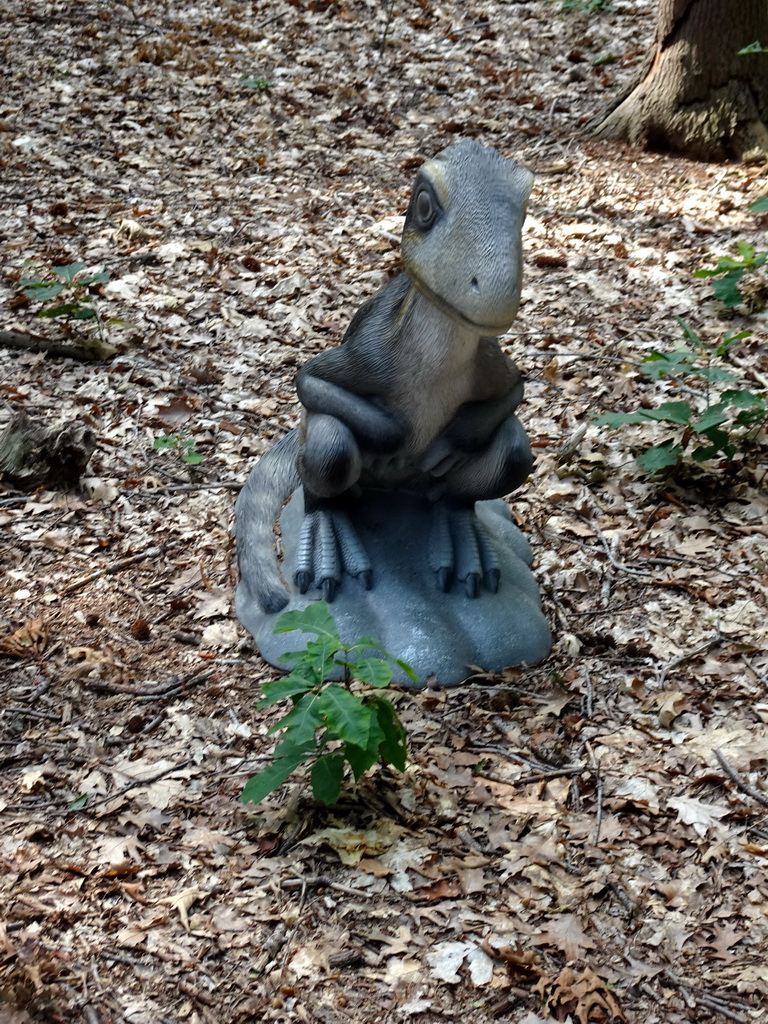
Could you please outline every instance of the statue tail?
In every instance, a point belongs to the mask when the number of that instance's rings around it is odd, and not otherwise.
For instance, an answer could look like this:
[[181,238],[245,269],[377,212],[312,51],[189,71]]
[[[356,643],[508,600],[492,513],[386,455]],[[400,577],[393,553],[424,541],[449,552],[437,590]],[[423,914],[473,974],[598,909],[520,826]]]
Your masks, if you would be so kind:
[[264,612],[277,613],[288,603],[288,592],[279,571],[275,545],[274,526],[283,504],[301,482],[296,466],[297,434],[295,428],[278,441],[257,462],[237,500],[235,511],[236,516],[235,535],[241,583],[250,597],[256,601]]

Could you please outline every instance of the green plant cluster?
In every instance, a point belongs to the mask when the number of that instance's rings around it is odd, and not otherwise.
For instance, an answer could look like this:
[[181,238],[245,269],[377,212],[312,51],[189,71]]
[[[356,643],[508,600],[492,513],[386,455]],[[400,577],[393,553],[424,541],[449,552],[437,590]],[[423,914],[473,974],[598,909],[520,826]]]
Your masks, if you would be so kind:
[[51,267],[50,272],[40,279],[30,278],[21,279],[19,286],[23,294],[33,302],[48,303],[55,298],[63,298],[64,302],[46,305],[36,313],[37,317],[52,318],[62,317],[77,320],[98,320],[98,314],[93,305],[93,300],[89,290],[93,286],[109,281],[109,274],[105,271],[85,276],[80,276],[86,264],[82,262],[74,262],[66,265]]
[[[318,637],[306,643],[306,650],[286,653],[281,660],[295,662],[288,677],[264,684],[259,709],[285,700],[291,700],[291,709],[269,729],[269,733],[283,732],[273,754],[273,763],[249,780],[241,795],[242,802],[258,802],[276,789],[302,764],[311,764],[311,784],[315,799],[328,805],[337,802],[348,765],[355,782],[379,760],[401,771],[405,768],[407,748],[405,730],[393,705],[379,692],[393,680],[390,661],[399,666],[415,683],[418,678],[407,664],[391,657],[376,640],[364,637],[352,645],[343,644],[326,602],[317,602],[300,611],[286,612],[277,622],[273,632],[282,633],[297,630]],[[341,665],[345,677],[342,683],[331,682],[327,679]],[[362,692],[352,692],[352,681],[362,684]],[[383,657],[371,656],[370,651],[379,652]]]
[[650,447],[636,460],[643,469],[654,472],[677,465],[688,452],[696,463],[722,456],[729,460],[768,423],[768,395],[754,392],[748,389],[718,386],[738,381],[737,376],[723,365],[725,355],[733,345],[750,335],[750,331],[730,333],[713,346],[704,342],[688,324],[678,317],[687,343],[667,353],[652,351],[641,367],[643,374],[655,380],[663,378],[685,382],[705,382],[704,410],[697,410],[687,401],[669,401],[650,409],[640,408],[628,413],[605,413],[596,420],[596,424],[614,428],[651,421],[662,421],[682,428],[676,437]]
[[187,431],[179,433],[162,435],[153,440],[153,450],[173,450],[178,452],[182,462],[188,465],[198,465],[203,462],[204,456],[196,450],[196,441]]
[[268,93],[272,87],[272,83],[262,77],[254,76],[245,74],[239,80],[239,86],[258,92],[263,92]]
[[[768,251],[756,251],[753,245],[740,240],[737,244],[738,256],[720,256],[714,268],[702,268],[694,271],[694,276],[698,278],[711,279],[712,290],[718,299],[727,307],[731,308],[744,302],[744,296],[739,286],[745,274],[758,272],[765,264],[768,259]],[[768,194],[750,204],[749,209],[756,214],[768,214]]]

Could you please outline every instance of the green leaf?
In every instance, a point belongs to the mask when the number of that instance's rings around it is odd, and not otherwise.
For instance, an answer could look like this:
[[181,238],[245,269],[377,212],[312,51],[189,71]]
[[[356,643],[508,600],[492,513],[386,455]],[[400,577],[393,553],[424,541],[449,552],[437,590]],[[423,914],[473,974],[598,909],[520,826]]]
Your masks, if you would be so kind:
[[246,88],[261,92],[268,92],[272,86],[269,81],[261,77],[256,77],[248,75],[243,75],[239,81],[240,86]]
[[414,682],[419,683],[419,677],[415,670],[404,660],[393,658],[392,661]]
[[85,262],[74,262],[67,265],[61,266],[55,266],[51,268],[51,272],[68,282],[72,282],[77,273],[85,267]]
[[697,420],[692,423],[692,427],[696,433],[705,434],[714,427],[717,427],[728,420],[728,416],[724,413],[728,403],[718,403],[708,408]]
[[[347,648],[348,653],[363,651],[375,650],[382,654],[388,660],[399,667],[412,681],[418,682],[419,678],[417,674],[413,669],[406,661],[396,658],[386,650],[384,646],[373,638],[367,637],[362,637],[354,646]],[[357,673],[355,668],[354,673],[356,678],[362,678]],[[381,684],[371,683],[371,685],[385,685]],[[349,663],[353,665],[356,663]]]
[[722,452],[728,460],[732,459],[736,450],[727,433],[716,428],[713,428],[706,432],[706,436],[712,441],[712,445],[696,448],[693,453],[693,459],[697,462],[703,462],[716,457]]
[[371,657],[362,657],[353,664],[354,676],[361,682],[374,687],[383,687],[388,686],[392,679],[393,672],[391,666],[385,661],[379,658]]
[[351,767],[355,781],[359,781],[363,774],[373,766],[379,760],[379,744],[384,738],[377,723],[376,742],[363,749],[354,744],[346,743],[343,749],[344,756]]
[[82,279],[77,283],[81,286],[86,287],[96,284],[104,283],[110,281],[110,273],[103,271]]
[[755,251],[753,246],[747,242],[740,239],[737,243],[737,248],[744,263],[750,264],[754,261],[755,255]]
[[760,197],[749,205],[750,211],[756,214],[768,213],[768,194]]
[[326,804],[335,804],[340,794],[344,770],[344,757],[339,754],[327,754],[320,757],[314,765],[311,774],[311,779],[314,798],[319,801]]
[[379,744],[380,753],[385,762],[392,765],[399,771],[404,771],[406,763],[407,749],[407,738],[405,729],[393,705],[383,697],[377,696],[371,699],[371,703],[375,706],[379,724],[384,735],[384,739]]
[[70,316],[76,313],[82,308],[79,303],[67,303],[39,311],[36,316],[43,318],[52,318],[64,316]]
[[703,367],[692,368],[689,372],[699,378],[714,383],[733,380],[737,380],[738,376],[732,372],[723,368],[715,366]]
[[764,52],[764,49],[762,45],[759,41],[754,41],[754,42],[737,51],[738,55],[745,55]]
[[388,657],[387,652],[382,644],[378,641],[370,637],[363,636],[352,646],[347,648],[347,654],[354,654],[358,652],[372,651],[376,651]]
[[240,797],[241,802],[246,803],[251,802],[256,803],[260,801],[280,786],[288,777],[308,756],[306,752],[297,750],[290,755],[280,758],[249,780],[244,787]]
[[739,332],[728,332],[719,344],[715,348],[716,355],[721,356],[725,354],[733,344],[750,336],[753,332],[750,330],[744,330]]
[[163,450],[174,449],[178,446],[179,440],[178,436],[174,435],[163,435],[154,439],[152,447],[156,450]]
[[204,461],[204,456],[198,452],[188,450],[181,456],[181,461],[189,465],[198,465]]
[[738,270],[734,270],[728,273],[720,279],[712,282],[712,288],[717,298],[727,307],[732,307],[738,305],[743,301],[743,297],[738,287],[738,283],[745,272],[743,268]]
[[92,793],[85,793],[76,798],[68,804],[67,810],[79,810],[85,807],[91,799]]
[[362,700],[343,687],[332,684],[322,691],[319,701],[319,707],[327,726],[331,729],[344,741],[363,748],[368,747],[373,716],[371,708],[363,704]]
[[283,742],[288,742],[296,747],[305,747],[314,742],[314,735],[317,728],[321,725],[323,720],[319,707],[319,699],[317,694],[310,692],[301,697],[288,714],[269,728],[268,735],[280,730],[287,730]]
[[720,396],[721,400],[730,404],[737,408],[748,409],[757,407],[761,408],[765,408],[768,397],[751,391],[746,389],[728,390],[722,392]]
[[682,454],[681,446],[671,441],[662,444],[653,446],[640,456],[636,460],[641,467],[650,472],[656,472],[677,464]]
[[758,409],[741,411],[735,418],[735,423],[740,426],[750,427],[768,420],[768,407],[764,406]]
[[290,697],[305,693],[317,684],[313,681],[305,678],[293,671],[290,675],[283,679],[267,682],[262,685],[262,699],[257,705],[257,710]]
[[97,318],[97,312],[90,306],[80,306],[73,315],[73,319],[78,320],[85,320]]
[[691,408],[686,402],[666,402],[661,404],[654,409],[645,410],[641,410],[640,413],[646,419],[658,420],[683,425],[687,425],[693,413]]
[[731,458],[735,450],[731,442],[729,433],[723,430],[719,429],[719,426],[714,425],[700,432],[710,440],[713,448],[717,451],[727,452],[730,451],[729,458]]
[[272,632],[279,633],[296,630],[309,633],[314,633],[321,637],[325,636],[336,641],[336,651],[340,647],[341,643],[335,621],[329,612],[326,602],[320,601],[309,605],[303,610],[292,610],[281,615]]
[[54,297],[64,290],[64,285],[58,282],[21,282],[23,294],[29,299],[42,302]]
[[[682,330],[685,338],[694,348],[700,350],[704,347],[700,337],[686,321],[679,316],[675,316]],[[693,276],[703,276],[704,272],[696,271]]]

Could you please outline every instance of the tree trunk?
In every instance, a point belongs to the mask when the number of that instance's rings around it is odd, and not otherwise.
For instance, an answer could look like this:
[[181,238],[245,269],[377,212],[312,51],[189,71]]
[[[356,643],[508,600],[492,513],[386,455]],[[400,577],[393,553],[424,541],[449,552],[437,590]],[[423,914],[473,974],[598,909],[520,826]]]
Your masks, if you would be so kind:
[[768,50],[768,0],[659,0],[654,43],[639,82],[597,126],[597,136],[620,139],[650,149],[676,152],[697,160],[762,160],[768,153],[768,52],[738,53],[756,41]]

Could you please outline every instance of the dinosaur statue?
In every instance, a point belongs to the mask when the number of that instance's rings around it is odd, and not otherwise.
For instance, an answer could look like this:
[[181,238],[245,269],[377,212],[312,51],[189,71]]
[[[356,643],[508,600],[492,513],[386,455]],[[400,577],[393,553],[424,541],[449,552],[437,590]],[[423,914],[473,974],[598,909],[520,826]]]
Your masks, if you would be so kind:
[[[510,589],[494,598],[497,629],[508,632],[511,615],[523,641],[513,648],[514,662],[539,660],[548,653],[550,640],[529,569],[530,551],[498,498],[516,489],[529,474],[533,460],[526,435],[514,412],[524,396],[521,374],[496,341],[514,321],[520,300],[522,265],[521,231],[533,177],[526,169],[475,141],[462,141],[443,150],[419,170],[406,215],[402,239],[402,272],[359,308],[340,345],[312,358],[297,374],[297,392],[303,407],[300,426],[279,440],[256,464],[236,504],[236,539],[241,578],[237,599],[238,614],[269,661],[284,643],[268,639],[275,615],[288,605],[299,608],[320,597],[337,603],[354,587],[341,612],[351,633],[395,639],[394,655],[407,659],[415,629],[404,621],[390,628],[386,606],[399,606],[431,577],[430,589],[409,608],[408,616],[433,620],[443,607],[445,628],[451,633],[457,608],[497,594],[505,574],[502,562],[512,559]],[[281,523],[292,572],[288,587],[281,576],[274,548],[274,525],[283,503],[296,492]],[[451,684],[467,676],[464,665],[453,667],[438,659]],[[391,573],[398,556],[416,538],[413,558]],[[461,616],[487,617],[489,604],[461,611]],[[484,644],[473,641],[465,648],[482,658]]]

